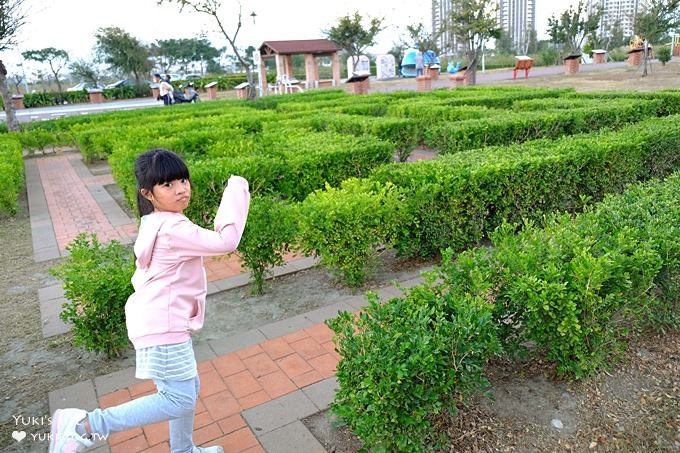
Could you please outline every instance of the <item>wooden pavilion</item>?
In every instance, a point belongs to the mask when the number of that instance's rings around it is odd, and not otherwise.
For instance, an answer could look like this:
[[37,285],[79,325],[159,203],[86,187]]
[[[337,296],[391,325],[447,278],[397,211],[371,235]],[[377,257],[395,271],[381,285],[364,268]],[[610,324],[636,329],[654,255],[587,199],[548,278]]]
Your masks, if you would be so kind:
[[331,41],[324,39],[312,39],[310,40],[266,41],[259,48],[261,62],[259,66],[259,80],[261,92],[265,94],[268,90],[266,78],[266,68],[264,62],[268,59],[275,59],[276,65],[277,81],[287,81],[294,80],[292,59],[293,55],[304,55],[305,63],[305,81],[299,81],[305,83],[306,88],[318,88],[323,82],[319,79],[318,58],[324,56],[330,57],[331,62],[332,79],[329,83],[333,86],[340,86],[340,66],[339,53],[341,49]]

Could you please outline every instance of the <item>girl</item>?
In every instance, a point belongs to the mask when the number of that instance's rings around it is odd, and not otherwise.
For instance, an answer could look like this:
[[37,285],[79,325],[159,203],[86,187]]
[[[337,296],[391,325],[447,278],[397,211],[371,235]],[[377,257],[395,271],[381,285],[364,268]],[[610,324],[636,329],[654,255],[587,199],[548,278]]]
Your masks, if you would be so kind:
[[172,453],[222,453],[222,447],[201,448],[194,445],[192,439],[195,406],[199,392],[199,380],[190,334],[203,327],[207,284],[202,257],[227,254],[236,250],[245,227],[250,201],[248,182],[240,176],[230,176],[215,218],[215,231],[207,230],[192,223],[183,213],[190,201],[191,185],[188,168],[179,156],[167,149],[153,149],[137,157],[135,168],[138,207],[141,218],[138,236],[134,246],[137,268],[131,280],[135,291],[125,305],[128,335],[136,350],[136,378],[152,379],[159,392],[115,407],[87,412],[80,409],[56,410],[52,418],[50,452],[75,452],[94,445],[93,436],[106,438],[110,433],[157,422],[169,420],[170,446]]

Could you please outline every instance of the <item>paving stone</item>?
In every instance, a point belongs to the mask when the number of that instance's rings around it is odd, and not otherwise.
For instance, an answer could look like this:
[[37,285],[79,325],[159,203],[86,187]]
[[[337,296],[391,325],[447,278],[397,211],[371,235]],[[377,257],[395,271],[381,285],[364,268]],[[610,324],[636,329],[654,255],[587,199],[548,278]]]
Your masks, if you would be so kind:
[[217,356],[225,355],[257,344],[267,340],[267,337],[258,329],[252,329],[245,332],[230,336],[224,339],[210,340],[208,343],[216,355]]
[[312,326],[316,324],[309,319],[303,314],[275,322],[259,328],[260,331],[264,334],[266,338],[272,339],[278,337]]
[[242,415],[257,437],[270,432],[311,415],[319,411],[316,405],[300,390],[278,398],[251,409],[244,411]]
[[337,380],[335,377],[331,377],[317,383],[308,386],[302,389],[303,393],[321,410],[324,410],[328,408],[333,400],[338,386]]
[[326,453],[325,449],[305,426],[301,421],[295,421],[294,422],[270,432],[264,434],[258,437],[258,439],[265,451],[273,453]]
[[50,415],[57,409],[70,408],[74,407],[86,410],[94,410],[97,406],[97,398],[93,381],[89,380],[83,382],[77,383],[61,389],[49,392],[48,396]]

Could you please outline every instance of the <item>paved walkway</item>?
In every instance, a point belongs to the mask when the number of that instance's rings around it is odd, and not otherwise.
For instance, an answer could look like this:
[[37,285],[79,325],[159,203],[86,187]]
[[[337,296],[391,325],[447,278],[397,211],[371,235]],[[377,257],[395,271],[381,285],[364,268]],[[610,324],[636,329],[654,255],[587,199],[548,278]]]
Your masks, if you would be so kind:
[[[366,302],[361,294],[329,306],[222,339],[195,344],[201,384],[201,391],[196,413],[194,439],[199,446],[221,444],[227,452],[269,452],[280,453],[325,452],[324,448],[305,427],[301,420],[327,408],[332,400],[336,385],[334,370],[339,358],[331,341],[333,333],[323,322],[343,310],[358,310]],[[137,224],[118,205],[105,189],[106,184],[114,184],[110,174],[92,175],[77,151],[26,159],[26,177],[35,259],[39,261],[57,258],[66,255],[66,246],[80,231],[94,232],[102,242],[115,239],[125,243],[134,242]],[[133,367],[49,392],[50,413],[58,408],[77,407],[88,409],[115,405],[154,391],[152,382],[135,380]],[[168,452],[167,422],[114,434],[94,452]],[[209,293],[247,284],[249,277],[234,258],[205,261],[209,277]],[[39,293],[44,336],[52,336],[69,329],[57,317],[63,300],[62,288],[58,285],[42,289]],[[307,258],[292,260],[274,272],[277,276],[315,265],[315,261]],[[386,299],[401,294],[394,285],[380,289],[379,294]],[[400,283],[405,288],[419,283],[422,278]]]

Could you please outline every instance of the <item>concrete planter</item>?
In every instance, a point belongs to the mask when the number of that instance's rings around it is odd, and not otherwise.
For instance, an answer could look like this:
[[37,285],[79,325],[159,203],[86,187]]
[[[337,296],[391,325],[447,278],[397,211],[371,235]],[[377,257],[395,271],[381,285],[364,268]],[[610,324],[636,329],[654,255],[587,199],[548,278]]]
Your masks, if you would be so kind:
[[23,100],[23,95],[13,95],[12,98],[11,103],[12,101],[12,106],[16,109],[23,109],[25,108]]
[[217,82],[212,82],[210,83],[205,85],[204,89],[205,88],[207,93],[207,97],[209,100],[213,100],[217,99]]
[[432,78],[428,75],[424,75],[422,76],[417,76],[416,78],[418,91],[430,91],[432,86],[431,85]]
[[565,66],[565,74],[569,75],[578,73],[580,69],[580,63],[581,55],[570,55],[565,58],[564,64]]
[[369,78],[365,78],[365,79],[347,83],[349,93],[359,95],[367,94],[370,86]]
[[103,92],[98,90],[94,90],[89,92],[89,97],[90,103],[103,103],[104,99]]

